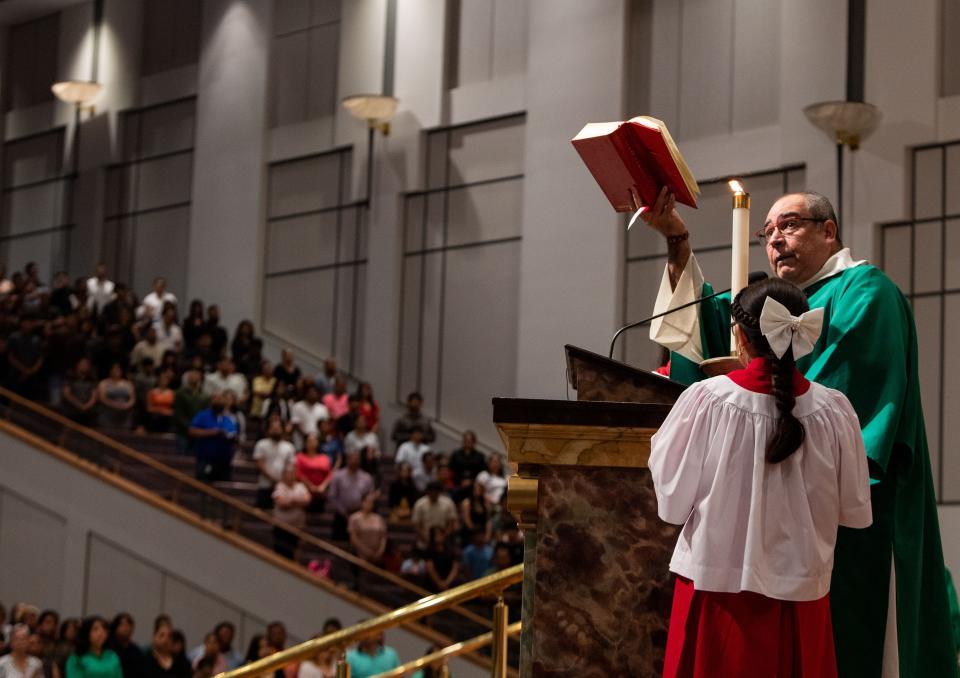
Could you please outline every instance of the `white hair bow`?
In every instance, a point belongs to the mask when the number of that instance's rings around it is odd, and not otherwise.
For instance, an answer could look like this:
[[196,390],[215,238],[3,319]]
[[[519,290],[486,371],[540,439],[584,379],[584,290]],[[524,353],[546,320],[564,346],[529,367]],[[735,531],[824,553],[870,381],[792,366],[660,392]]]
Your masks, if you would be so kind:
[[823,308],[816,308],[803,313],[799,317],[791,315],[788,309],[778,301],[768,296],[765,300],[760,317],[760,329],[777,358],[782,358],[788,348],[792,347],[794,361],[812,352],[815,344],[821,333],[824,313]]

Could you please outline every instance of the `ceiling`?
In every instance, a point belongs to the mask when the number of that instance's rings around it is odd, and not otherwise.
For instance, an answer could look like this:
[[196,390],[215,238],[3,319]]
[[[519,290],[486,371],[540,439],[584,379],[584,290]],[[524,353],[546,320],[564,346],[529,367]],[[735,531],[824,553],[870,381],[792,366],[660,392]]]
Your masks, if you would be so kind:
[[80,4],[91,0],[0,0],[0,26],[15,24],[56,12],[68,6]]

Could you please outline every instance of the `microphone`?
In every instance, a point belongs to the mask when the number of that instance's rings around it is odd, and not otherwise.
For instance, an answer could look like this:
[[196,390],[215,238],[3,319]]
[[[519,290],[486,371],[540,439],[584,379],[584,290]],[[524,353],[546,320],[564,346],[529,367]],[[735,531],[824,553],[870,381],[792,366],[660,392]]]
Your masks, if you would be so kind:
[[[730,288],[705,296],[677,307],[641,320],[630,323],[617,330],[611,341],[608,357],[612,360],[616,341],[621,334],[628,330],[644,325],[657,319],[730,292]],[[764,280],[768,278],[768,274],[762,271],[754,271],[749,274],[748,279],[748,285]]]

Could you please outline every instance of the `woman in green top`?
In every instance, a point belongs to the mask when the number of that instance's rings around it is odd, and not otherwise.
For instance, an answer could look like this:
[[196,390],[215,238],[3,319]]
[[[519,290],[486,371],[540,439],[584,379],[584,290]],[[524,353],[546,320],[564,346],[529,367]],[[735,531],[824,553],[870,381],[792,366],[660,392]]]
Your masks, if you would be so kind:
[[84,620],[77,637],[75,653],[68,659],[66,666],[66,678],[124,678],[118,656],[105,646],[108,636],[108,623],[102,618],[95,615]]

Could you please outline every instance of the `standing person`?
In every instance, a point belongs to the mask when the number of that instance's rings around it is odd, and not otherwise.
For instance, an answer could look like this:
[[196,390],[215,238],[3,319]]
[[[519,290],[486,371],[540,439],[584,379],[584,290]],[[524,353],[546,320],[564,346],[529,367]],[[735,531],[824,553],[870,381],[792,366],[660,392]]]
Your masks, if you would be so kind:
[[317,435],[307,436],[304,450],[296,454],[296,466],[298,478],[306,485],[311,495],[311,502],[307,510],[313,512],[323,512],[327,488],[332,478],[333,468],[328,456],[320,451],[319,442]]
[[[286,383],[289,387],[296,388],[302,375],[301,369],[295,365],[295,357],[292,351],[284,349],[281,354],[281,362],[275,366],[274,375],[277,379]],[[316,400],[319,400],[321,394],[317,393]]]
[[414,427],[419,427],[423,434],[422,442],[432,443],[436,436],[430,421],[422,412],[423,399],[421,393],[413,392],[408,395],[406,402],[407,411],[394,423],[391,438],[398,447],[411,438]]
[[378,496],[376,492],[370,492],[363,498],[360,510],[351,515],[348,522],[348,529],[350,541],[358,557],[377,565],[382,563],[387,543],[387,527],[383,517],[376,513],[375,507]]
[[[864,261],[856,261],[841,241],[837,219],[830,202],[818,193],[805,192],[783,196],[773,204],[757,237],[764,247],[773,274],[802,288],[812,308],[825,308],[824,335],[797,365],[808,379],[845,393],[859,416],[872,482],[873,525],[865,530],[839,530],[831,598],[839,671],[846,678],[871,677],[898,670],[901,677],[959,676],[949,620],[949,608],[937,510],[920,393],[917,334],[910,304],[886,274]],[[695,362],[729,352],[729,297],[708,300],[692,313],[673,313],[670,322],[652,328],[651,338],[672,349],[671,377],[688,384],[702,377]],[[690,246],[690,235],[665,190],[652,208],[640,216],[667,239],[668,260],[655,313],[710,293]]]
[[447,538],[447,533],[442,527],[432,527],[429,533],[429,548],[427,549],[426,562],[427,583],[428,587],[435,592],[447,591],[460,574],[460,564],[455,557],[452,549]]
[[322,396],[322,403],[326,407],[331,418],[337,420],[348,412],[348,398],[347,387],[345,379],[340,375],[336,375],[334,379],[333,386],[331,391]]
[[18,624],[12,628],[9,641],[9,654],[0,657],[0,677],[7,678],[42,678],[43,661],[28,654],[30,630],[26,625]]
[[391,520],[405,520],[411,516],[413,506],[420,496],[419,492],[413,479],[410,463],[400,463],[396,465],[397,475],[390,485],[388,499],[388,503],[391,510]]
[[461,537],[463,546],[466,547],[472,540],[472,534],[478,531],[483,534],[488,543],[492,536],[491,508],[486,499],[485,486],[480,483],[473,483],[471,495],[461,500],[460,515],[462,527]]
[[375,433],[379,433],[379,418],[380,408],[375,398],[372,387],[369,382],[361,382],[358,387],[356,397],[360,404],[359,413],[366,417],[369,429]]
[[[273,509],[273,514],[275,518],[297,529],[303,529],[306,523],[306,508],[311,500],[310,494],[305,484],[298,479],[295,466],[291,463],[285,467],[281,475],[281,480],[276,485],[272,493]],[[273,528],[274,540],[274,551],[288,559],[293,559],[295,554],[299,539],[297,535],[277,526]]]
[[195,299],[190,302],[188,313],[182,324],[182,329],[185,348],[192,354],[198,339],[201,335],[206,333],[206,323],[204,317],[204,306],[202,300]]
[[421,549],[427,549],[430,544],[430,533],[435,527],[443,530],[445,534],[452,534],[458,527],[457,509],[450,497],[443,492],[442,484],[435,480],[429,483],[426,489],[428,493],[416,502],[413,508],[412,519],[416,532],[416,546]]
[[134,384],[126,378],[123,365],[115,362],[110,368],[108,377],[102,380],[98,387],[98,395],[100,406],[100,422],[102,426],[120,429],[130,429],[132,425],[136,396]]
[[250,414],[251,418],[263,420],[267,414],[264,405],[265,402],[269,400],[274,391],[277,380],[273,373],[272,363],[268,360],[262,360],[260,364],[260,372],[252,379]]
[[192,668],[196,671],[201,663],[206,659],[211,666],[212,670],[211,675],[219,674],[228,670],[228,664],[226,658],[221,651],[220,644],[215,631],[210,631],[204,637],[204,643],[202,647],[202,652],[191,661]]
[[335,471],[327,491],[327,498],[330,508],[333,512],[332,536],[334,540],[343,541],[349,541],[349,536],[347,529],[348,517],[353,513],[361,508],[363,497],[370,493],[374,490],[373,478],[360,468],[360,461],[359,454],[355,452],[345,455],[346,466]]
[[183,348],[183,333],[177,321],[177,310],[175,304],[167,302],[163,308],[160,321],[153,326],[156,328],[158,343],[162,345],[165,350],[171,350],[179,354]]
[[[316,434],[320,423],[330,418],[327,408],[319,402],[319,394],[317,388],[311,385],[307,387],[303,400],[293,406],[290,420],[295,434],[293,443],[302,448],[305,437],[311,433]],[[281,381],[286,381],[282,375],[278,374],[277,378]]]
[[184,373],[181,386],[176,392],[174,397],[172,427],[176,437],[176,449],[178,454],[185,454],[189,453],[191,446],[189,431],[190,425],[196,415],[208,406],[209,399],[201,390],[201,374],[193,369]]
[[115,287],[114,282],[108,279],[106,265],[100,261],[95,267],[94,275],[86,281],[87,295],[87,305],[94,317],[98,317],[103,310],[114,298],[114,291]]
[[508,482],[505,476],[503,458],[497,453],[491,455],[487,462],[487,469],[478,474],[474,482],[484,487],[486,499],[489,505],[494,507],[499,505],[504,494],[507,488]]
[[44,387],[42,369],[44,365],[43,344],[42,339],[36,331],[36,323],[31,315],[25,314],[20,317],[18,331],[13,332],[7,339],[7,360],[10,367],[9,376],[11,381],[10,386],[12,390],[27,398],[38,399],[44,395]]
[[[224,355],[228,341],[228,335],[226,330],[220,323],[220,313],[219,306],[212,304],[207,307],[207,315],[206,332],[211,336],[211,351],[218,357]],[[251,325],[251,334],[252,332],[252,323]]]
[[78,632],[74,654],[70,656],[66,663],[65,678],[124,678],[119,658],[112,650],[106,647],[108,636],[108,628],[107,623],[102,617],[95,616],[84,619]]
[[336,360],[332,357],[328,357],[325,361],[322,373],[318,374],[315,379],[315,382],[322,396],[332,392],[334,381],[338,373]]
[[361,467],[370,474],[379,482],[379,460],[381,455],[379,437],[367,428],[366,416],[360,415],[356,418],[354,429],[347,434],[343,442],[343,447],[345,452],[359,451],[361,458]]
[[269,509],[273,507],[272,496],[275,486],[280,482],[285,469],[296,462],[296,451],[291,443],[283,439],[282,425],[278,419],[272,419],[268,425],[267,436],[256,443],[253,452],[253,458],[257,465],[259,472],[255,505],[259,508]]
[[175,397],[175,393],[171,387],[173,379],[173,371],[165,370],[159,374],[156,386],[148,391],[146,395],[146,413],[147,417],[146,426],[148,431],[156,433],[167,433],[170,429],[172,420]]
[[234,447],[238,432],[234,420],[224,412],[224,398],[220,393],[211,398],[210,407],[199,412],[192,421],[189,428],[189,433],[196,456],[197,470],[197,479],[210,483],[217,481],[229,481],[231,477],[231,465],[234,452]]
[[110,625],[110,632],[108,640],[108,647],[116,653],[120,661],[124,677],[141,675],[144,658],[143,652],[133,641],[133,636],[135,625],[133,618],[129,613],[121,612],[114,617]]
[[96,424],[98,395],[97,385],[92,372],[92,364],[88,358],[83,357],[77,363],[72,372],[68,377],[62,389],[62,406],[65,414],[80,425],[91,426]]
[[[414,424],[410,430],[410,438],[401,444],[396,453],[394,461],[397,465],[405,463],[410,465],[415,482],[418,478],[425,477],[423,457],[431,453],[431,448],[424,441],[424,429],[420,424]],[[424,489],[417,487],[422,491]]]
[[189,663],[182,654],[182,650],[178,653],[175,646],[174,631],[168,622],[156,625],[150,649],[145,655],[140,674],[144,678],[190,678],[192,673]]
[[830,616],[830,582],[838,527],[867,528],[872,522],[867,460],[856,412],[842,393],[805,380],[794,362],[811,351],[820,333],[823,310],[809,311],[804,293],[786,281],[771,279],[744,288],[731,305],[742,369],[695,384],[682,394],[651,442],[650,471],[657,494],[659,516],[667,522],[684,525],[669,568],[677,575],[663,676],[815,676],[827,678],[838,676]]
[[161,276],[154,279],[152,291],[144,297],[141,304],[136,311],[136,319],[147,319],[152,322],[155,323],[160,321],[165,304],[170,303],[175,307],[177,303],[177,297],[167,290],[167,280]]
[[361,639],[355,649],[349,650],[346,654],[346,659],[350,667],[351,678],[368,678],[396,668],[401,665],[397,652],[391,647],[385,645],[384,635],[382,631],[376,631]]
[[454,485],[458,490],[458,496],[466,498],[470,496],[473,484],[477,476],[487,468],[487,461],[483,453],[476,448],[477,438],[473,431],[469,430],[463,433],[461,441],[461,447],[452,452],[449,461],[449,467],[452,473]]
[[244,374],[252,374],[261,363],[259,340],[255,335],[255,331],[252,321],[244,319],[240,321],[237,325],[231,345],[231,355],[240,372]]

